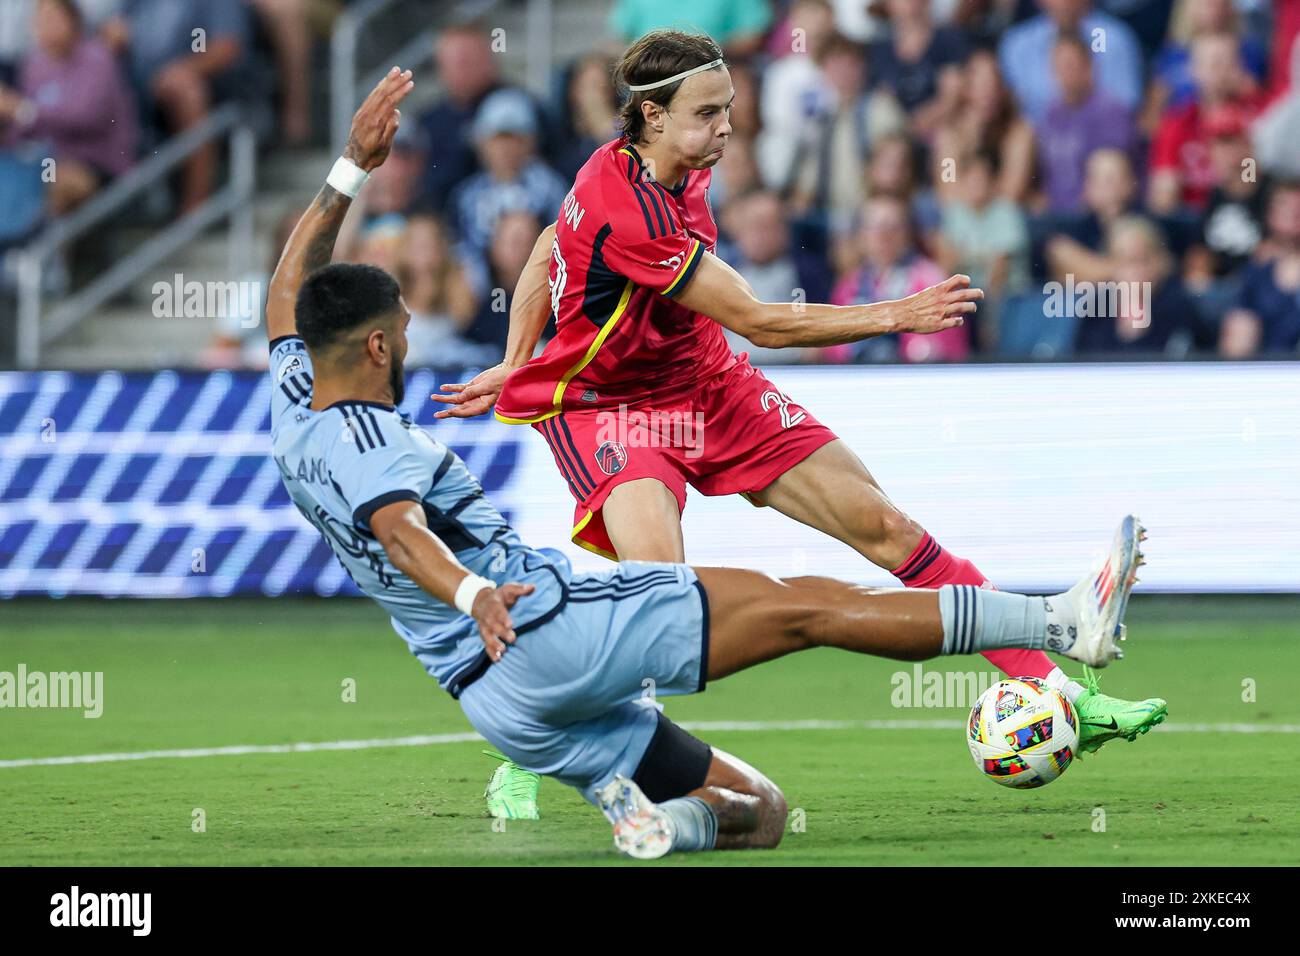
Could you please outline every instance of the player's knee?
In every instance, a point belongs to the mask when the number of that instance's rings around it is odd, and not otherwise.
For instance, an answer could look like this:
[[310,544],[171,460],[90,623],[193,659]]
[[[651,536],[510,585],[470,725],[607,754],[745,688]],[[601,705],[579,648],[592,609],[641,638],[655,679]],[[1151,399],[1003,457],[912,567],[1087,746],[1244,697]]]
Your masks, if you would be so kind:
[[918,539],[925,532],[910,517],[893,507],[878,508],[874,520],[874,529],[879,544],[897,544]]
[[802,651],[827,644],[829,635],[833,629],[833,617],[835,612],[832,608],[809,604],[794,604],[782,609],[782,632],[788,645],[787,651]]
[[788,813],[788,806],[784,793],[772,782],[763,777],[763,784],[759,793],[760,807],[759,811],[760,823],[756,837],[755,845],[760,848],[773,848],[779,845],[784,834]]

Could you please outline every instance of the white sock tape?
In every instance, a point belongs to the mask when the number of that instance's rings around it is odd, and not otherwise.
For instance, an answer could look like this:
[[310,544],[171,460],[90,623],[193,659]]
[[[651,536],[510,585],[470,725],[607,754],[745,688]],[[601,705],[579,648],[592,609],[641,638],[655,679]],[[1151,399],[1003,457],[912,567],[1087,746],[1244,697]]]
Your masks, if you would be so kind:
[[472,615],[473,602],[480,591],[496,587],[495,582],[471,573],[464,578],[457,589],[454,598],[454,604],[456,608],[466,615]]
[[340,193],[354,199],[370,175],[345,157],[341,157],[336,160],[327,178],[327,184]]

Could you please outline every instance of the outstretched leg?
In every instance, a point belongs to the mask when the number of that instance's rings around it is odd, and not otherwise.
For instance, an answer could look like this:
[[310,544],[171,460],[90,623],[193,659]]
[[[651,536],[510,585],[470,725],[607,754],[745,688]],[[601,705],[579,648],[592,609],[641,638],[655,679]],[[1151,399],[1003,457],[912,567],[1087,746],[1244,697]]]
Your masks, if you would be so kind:
[[[937,588],[946,584],[993,586],[971,561],[950,554],[888,498],[861,461],[841,439],[820,448],[752,497],[756,501],[843,541],[878,566],[895,574],[906,587]],[[983,656],[1009,676],[1035,676],[1075,696],[1084,689],[1076,684],[1068,687],[1066,677],[1041,650],[1005,649],[985,652]]]
[[969,585],[946,585],[939,590],[866,588],[822,577],[776,578],[759,572],[722,568],[695,568],[709,605],[708,678],[717,679],[745,668],[809,647],[826,646],[902,660],[922,660],[941,654],[963,654],[1008,648],[1041,649],[1046,647],[1093,666],[1103,666],[1121,655],[1117,643],[1124,635],[1122,619],[1141,558],[1135,531],[1115,562],[1087,576],[1066,593],[1043,598],[982,589]]

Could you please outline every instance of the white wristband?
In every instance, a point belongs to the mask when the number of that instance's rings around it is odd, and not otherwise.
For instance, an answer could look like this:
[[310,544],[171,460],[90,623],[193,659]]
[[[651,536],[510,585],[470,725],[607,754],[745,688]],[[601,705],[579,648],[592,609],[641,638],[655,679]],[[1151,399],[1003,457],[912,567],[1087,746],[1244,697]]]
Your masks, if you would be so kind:
[[340,193],[354,199],[370,175],[345,157],[341,157],[336,160],[327,178],[327,184]]
[[464,578],[456,590],[453,603],[458,610],[467,615],[472,615],[473,603],[479,592],[485,589],[491,589],[496,587],[495,582],[471,573]]

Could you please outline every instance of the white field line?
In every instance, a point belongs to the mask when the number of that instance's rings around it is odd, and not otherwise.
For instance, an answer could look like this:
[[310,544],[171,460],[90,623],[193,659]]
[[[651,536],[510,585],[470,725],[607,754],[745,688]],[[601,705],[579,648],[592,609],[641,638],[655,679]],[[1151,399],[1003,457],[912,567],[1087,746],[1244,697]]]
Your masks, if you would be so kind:
[[[164,758],[186,758],[372,749],[376,748],[426,746],[460,743],[486,742],[474,732],[400,737],[265,745],[236,745],[220,747],[175,749],[0,760],[0,769],[76,764],[90,764]],[[696,732],[737,732],[827,730],[957,730],[965,727],[966,721],[949,719],[913,720],[889,720],[701,721],[680,723],[684,729]],[[1157,728],[1161,732],[1254,734],[1259,733],[1300,734],[1300,724],[1216,723],[1166,723]]]

